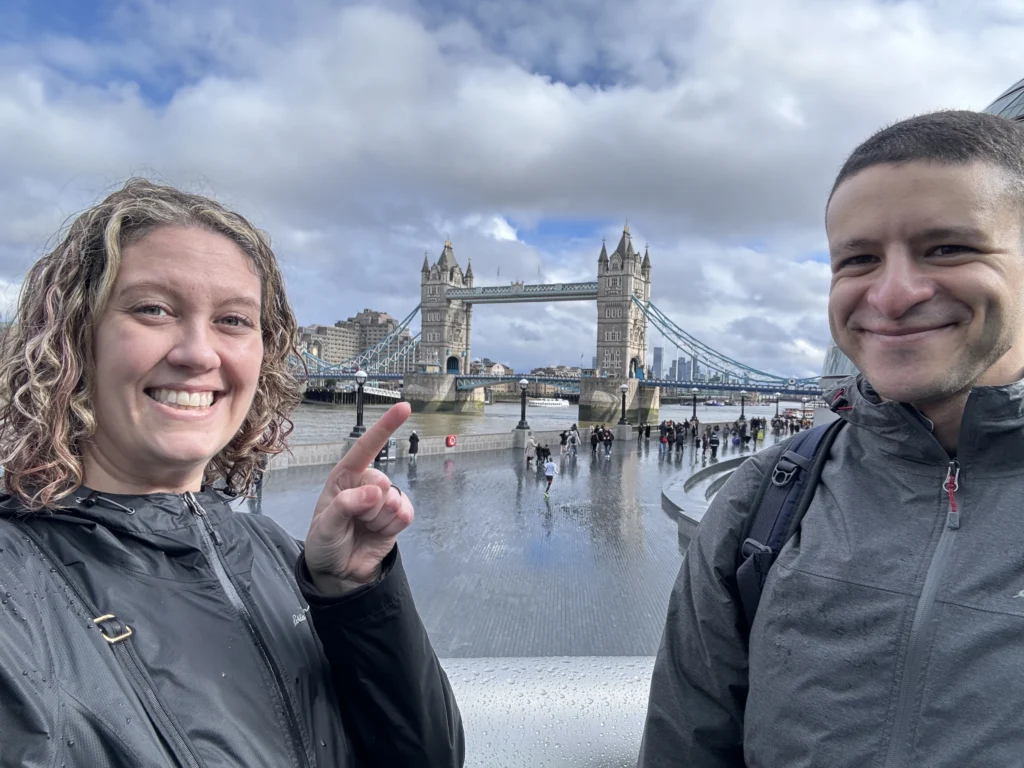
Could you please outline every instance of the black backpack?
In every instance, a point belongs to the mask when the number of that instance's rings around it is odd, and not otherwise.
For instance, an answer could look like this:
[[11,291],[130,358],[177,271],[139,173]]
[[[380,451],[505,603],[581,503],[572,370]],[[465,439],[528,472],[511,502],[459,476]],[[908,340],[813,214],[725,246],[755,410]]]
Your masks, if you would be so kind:
[[737,558],[736,579],[748,630],[752,625],[768,573],[783,546],[796,532],[811,502],[833,442],[845,423],[842,418],[834,422],[797,433],[762,484],[752,506],[754,513],[748,516],[741,539],[742,543]]

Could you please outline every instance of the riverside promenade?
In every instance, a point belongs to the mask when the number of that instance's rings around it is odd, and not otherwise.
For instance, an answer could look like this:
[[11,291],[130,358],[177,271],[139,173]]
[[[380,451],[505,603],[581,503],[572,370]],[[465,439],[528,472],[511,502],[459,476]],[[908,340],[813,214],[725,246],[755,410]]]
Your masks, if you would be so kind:
[[[526,467],[522,452],[508,448],[404,459],[379,465],[415,503],[416,519],[399,541],[415,600],[440,658],[606,656],[650,656],[656,652],[665,618],[668,597],[682,558],[676,520],[662,509],[662,486],[672,478],[684,477],[702,466],[688,445],[682,456],[660,457],[655,431],[650,441],[616,440],[610,457],[592,455],[588,444],[575,460],[559,457],[557,440],[550,441],[560,471],[548,499],[543,498],[544,475]],[[261,508],[297,537],[303,537],[330,464],[277,469],[268,473]],[[739,450],[728,448],[722,458],[739,456]]]

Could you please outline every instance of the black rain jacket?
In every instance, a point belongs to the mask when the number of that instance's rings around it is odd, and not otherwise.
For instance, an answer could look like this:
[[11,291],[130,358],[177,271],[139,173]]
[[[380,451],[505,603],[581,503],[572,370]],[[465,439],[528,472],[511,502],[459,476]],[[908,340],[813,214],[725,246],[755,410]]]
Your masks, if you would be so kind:
[[414,606],[397,548],[385,560],[382,580],[335,600],[318,595],[309,578],[300,545],[266,516],[233,511],[219,492],[125,496],[95,493],[83,488],[66,500],[67,508],[54,513],[22,514],[8,498],[0,524],[0,767],[49,768],[55,766],[288,768],[386,766],[462,766],[465,736],[456,702]]

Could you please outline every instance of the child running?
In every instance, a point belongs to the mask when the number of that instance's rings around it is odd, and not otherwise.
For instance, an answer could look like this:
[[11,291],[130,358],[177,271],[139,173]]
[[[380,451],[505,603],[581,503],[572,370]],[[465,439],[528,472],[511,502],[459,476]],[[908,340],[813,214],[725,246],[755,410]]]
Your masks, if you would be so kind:
[[544,465],[544,467],[547,483],[546,489],[544,494],[545,498],[549,497],[550,490],[554,476],[558,473],[558,469],[550,455]]

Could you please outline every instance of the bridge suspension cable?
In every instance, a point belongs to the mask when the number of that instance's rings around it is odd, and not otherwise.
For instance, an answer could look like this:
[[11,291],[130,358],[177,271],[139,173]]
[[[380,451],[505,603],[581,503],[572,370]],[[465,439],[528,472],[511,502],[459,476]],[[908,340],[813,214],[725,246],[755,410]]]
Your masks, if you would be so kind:
[[813,385],[818,383],[820,377],[809,377],[789,379],[775,374],[768,373],[739,362],[717,351],[685,331],[651,302],[643,302],[633,295],[632,300],[644,313],[648,320],[665,338],[669,339],[680,349],[684,350],[710,372],[717,373],[732,380],[754,384],[789,386],[794,384]]

